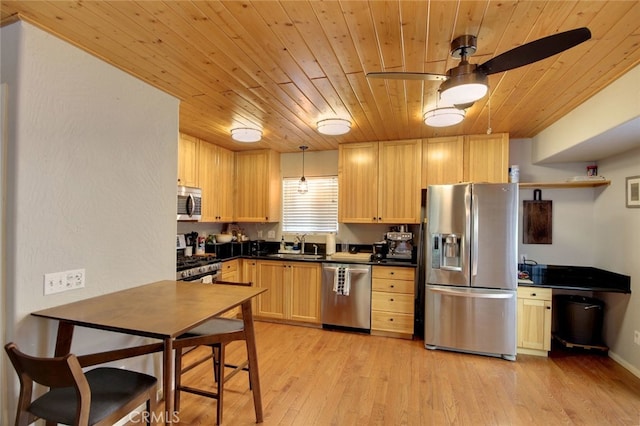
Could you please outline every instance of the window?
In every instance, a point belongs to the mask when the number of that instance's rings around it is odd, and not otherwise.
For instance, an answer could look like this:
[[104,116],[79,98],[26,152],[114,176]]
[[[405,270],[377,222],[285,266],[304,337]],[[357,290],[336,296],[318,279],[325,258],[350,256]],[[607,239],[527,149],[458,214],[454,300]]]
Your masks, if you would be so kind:
[[338,198],[338,190],[337,175],[327,177],[306,177],[309,192],[302,194],[297,192],[299,178],[283,178],[283,219],[282,224],[283,232],[325,233],[332,232],[337,232]]

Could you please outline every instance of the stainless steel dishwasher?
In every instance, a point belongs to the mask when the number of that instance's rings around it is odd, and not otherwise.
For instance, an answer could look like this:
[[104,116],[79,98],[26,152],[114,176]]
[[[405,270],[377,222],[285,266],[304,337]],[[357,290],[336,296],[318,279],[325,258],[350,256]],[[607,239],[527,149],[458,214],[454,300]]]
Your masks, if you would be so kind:
[[370,332],[371,326],[371,266],[359,264],[323,263],[322,278],[322,295],[321,308],[323,328],[340,328],[358,331]]

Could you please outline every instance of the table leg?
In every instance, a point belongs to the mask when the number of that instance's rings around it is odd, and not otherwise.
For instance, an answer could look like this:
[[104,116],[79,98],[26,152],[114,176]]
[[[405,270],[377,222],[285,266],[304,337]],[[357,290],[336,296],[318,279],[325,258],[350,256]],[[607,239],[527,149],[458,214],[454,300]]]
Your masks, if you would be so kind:
[[74,329],[74,325],[68,322],[60,321],[58,325],[57,337],[56,341],[55,352],[54,356],[58,357],[66,355],[70,353],[70,351]]
[[261,397],[261,391],[259,379],[259,375],[257,355],[254,326],[252,314],[251,299],[242,304],[242,313],[246,337],[250,380],[253,394],[256,417],[256,423],[263,423],[263,415]]
[[173,338],[167,338],[164,340],[163,361],[163,393],[165,401],[165,408],[164,415],[165,424],[168,425],[172,424],[174,419],[174,401],[173,378],[173,371],[174,367],[173,360]]

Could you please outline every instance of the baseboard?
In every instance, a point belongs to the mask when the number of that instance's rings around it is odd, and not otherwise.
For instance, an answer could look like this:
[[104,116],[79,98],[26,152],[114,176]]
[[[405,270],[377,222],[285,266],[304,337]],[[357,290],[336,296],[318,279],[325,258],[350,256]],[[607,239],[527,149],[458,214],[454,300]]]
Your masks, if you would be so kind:
[[640,370],[632,365],[630,364],[621,357],[614,352],[610,351],[609,349],[608,355],[609,357],[629,371],[634,375],[639,378],[640,378]]

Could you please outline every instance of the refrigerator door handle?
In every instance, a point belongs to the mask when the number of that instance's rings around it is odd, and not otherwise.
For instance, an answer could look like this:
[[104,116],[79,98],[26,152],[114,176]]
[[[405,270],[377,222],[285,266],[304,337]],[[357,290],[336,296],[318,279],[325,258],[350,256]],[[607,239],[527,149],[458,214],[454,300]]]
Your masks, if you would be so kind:
[[440,293],[446,295],[471,298],[496,299],[509,299],[514,297],[514,294],[511,292],[500,292],[500,293],[488,291],[489,292],[472,292],[465,290],[460,290],[445,288],[427,286],[429,291],[436,293]]
[[474,193],[472,196],[472,224],[473,234],[472,259],[472,268],[471,275],[476,277],[478,270],[478,234],[479,236],[478,227],[478,206],[477,197]]

